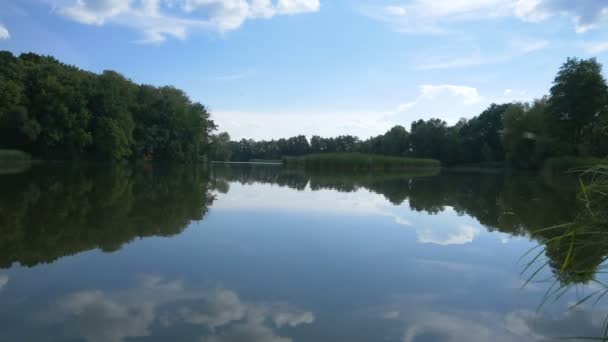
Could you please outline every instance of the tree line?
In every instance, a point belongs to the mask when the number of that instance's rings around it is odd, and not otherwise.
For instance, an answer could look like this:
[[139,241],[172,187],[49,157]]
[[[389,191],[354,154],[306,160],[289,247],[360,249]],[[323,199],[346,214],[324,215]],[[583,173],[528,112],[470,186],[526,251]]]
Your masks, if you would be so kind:
[[438,159],[445,165],[488,163],[503,163],[520,168],[539,168],[547,158],[567,156],[582,157],[605,157],[608,153],[608,87],[602,73],[602,65],[594,58],[588,59],[568,58],[558,71],[548,95],[529,103],[520,102],[500,104],[492,104],[480,114],[470,119],[462,119],[452,126],[440,119],[419,120],[411,123],[409,130],[399,124],[385,133],[365,140],[349,135],[327,138],[314,136],[309,140],[303,135],[284,139],[255,141],[251,139],[231,140],[228,132],[211,136],[210,158],[220,161],[249,161],[253,159],[277,160],[284,156],[299,156],[311,153],[357,152],[387,155]]
[[205,107],[199,103],[191,101],[183,91],[170,86],[158,87],[135,83],[115,71],[105,71],[100,74],[89,72],[61,63],[54,58],[30,53],[21,54],[18,58],[8,51],[0,51],[0,148],[22,150],[40,159],[87,159],[113,161],[134,159],[167,160],[190,162],[204,159],[209,147],[209,135],[216,127]]
[[34,266],[40,263],[50,263],[62,257],[93,249],[99,249],[105,252],[115,251],[135,239],[154,236],[171,236],[179,234],[193,221],[202,221],[215,199],[210,186],[208,170],[195,165],[165,164],[134,168],[119,164],[104,167],[94,164],[72,164],[68,165],[51,163],[35,165],[25,172],[0,177],[0,255],[0,268],[8,268],[15,263],[27,266]]

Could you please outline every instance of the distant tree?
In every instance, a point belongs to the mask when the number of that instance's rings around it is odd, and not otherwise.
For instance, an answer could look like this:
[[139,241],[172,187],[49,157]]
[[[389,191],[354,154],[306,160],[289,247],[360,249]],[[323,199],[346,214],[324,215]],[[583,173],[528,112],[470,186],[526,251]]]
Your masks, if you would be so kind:
[[504,129],[502,139],[506,154],[507,161],[512,165],[521,168],[537,168],[541,166],[543,161],[550,154],[549,145],[550,140],[547,135],[545,125],[548,112],[547,98],[539,99],[532,104],[522,103],[514,103],[505,111],[503,119]]
[[509,104],[495,104],[493,103],[479,115],[463,123],[459,130],[460,143],[462,144],[461,149],[466,151],[466,154],[461,156],[461,162],[470,163],[474,163],[504,160],[504,151],[501,140],[501,132],[503,129],[503,122],[502,118]]
[[442,160],[442,147],[446,142],[446,136],[448,127],[446,121],[434,118],[427,121],[423,120],[419,120],[412,123],[409,138],[413,156],[421,158],[432,158]]
[[227,161],[231,160],[232,155],[232,151],[230,145],[230,136],[227,132],[223,132],[216,135],[212,135],[210,139],[210,159],[216,161]]

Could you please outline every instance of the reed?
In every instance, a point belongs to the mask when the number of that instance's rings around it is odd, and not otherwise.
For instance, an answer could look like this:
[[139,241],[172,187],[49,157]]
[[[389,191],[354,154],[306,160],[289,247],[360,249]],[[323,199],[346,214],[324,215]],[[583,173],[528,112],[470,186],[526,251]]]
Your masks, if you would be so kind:
[[[608,269],[608,165],[603,161],[586,169],[578,169],[580,190],[578,195],[580,207],[578,214],[573,221],[541,229],[534,231],[532,235],[541,241],[539,245],[526,253],[522,258],[526,260],[522,274],[526,278],[523,288],[532,282],[538,281],[544,269],[550,268],[554,278],[541,300],[539,309],[546,304],[558,300],[567,293],[581,285],[588,285],[593,284],[590,291],[582,296],[574,303],[570,305],[570,310],[588,302],[597,303],[608,295],[608,285],[597,276],[607,273]],[[603,337],[572,337],[569,339],[583,339],[608,341],[608,318],[605,322]]]

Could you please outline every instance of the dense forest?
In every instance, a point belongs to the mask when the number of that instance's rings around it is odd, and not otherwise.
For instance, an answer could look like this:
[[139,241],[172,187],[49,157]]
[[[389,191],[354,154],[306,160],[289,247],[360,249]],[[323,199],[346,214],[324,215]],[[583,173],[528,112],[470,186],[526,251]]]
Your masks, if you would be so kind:
[[209,136],[215,125],[205,107],[199,103],[192,102],[183,91],[169,86],[161,87],[137,84],[112,70],[97,74],[63,64],[53,58],[29,53],[17,57],[6,51],[0,51],[0,148],[22,150],[39,159],[77,159],[118,161],[139,159],[156,160],[197,161],[203,159],[207,153]]
[[480,114],[470,119],[462,119],[452,126],[440,119],[419,120],[411,123],[409,130],[402,126],[395,126],[384,134],[364,140],[349,135],[332,138],[313,136],[309,141],[304,135],[283,139],[265,141],[241,140],[232,142],[227,132],[211,136],[211,159],[222,161],[248,161],[254,159],[277,160],[284,156],[299,156],[311,153],[357,152],[387,155],[438,159],[445,165],[488,163],[501,163],[520,168],[539,168],[548,158],[568,156],[579,157],[605,157],[608,153],[608,87],[602,73],[602,66],[594,59],[569,58],[560,68],[548,95],[531,103],[492,104]]

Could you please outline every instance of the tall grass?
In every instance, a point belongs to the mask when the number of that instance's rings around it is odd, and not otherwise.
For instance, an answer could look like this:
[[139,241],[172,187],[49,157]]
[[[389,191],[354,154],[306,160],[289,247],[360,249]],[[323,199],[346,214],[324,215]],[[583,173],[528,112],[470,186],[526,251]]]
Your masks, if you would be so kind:
[[[542,229],[532,232],[534,236],[543,242],[525,254],[523,258],[527,258],[522,274],[526,277],[524,287],[537,279],[545,268],[549,267],[554,275],[554,280],[543,296],[539,308],[549,302],[555,302],[573,289],[581,285],[593,284],[591,292],[584,295],[569,307],[572,309],[587,302],[597,303],[608,295],[608,285],[599,280],[597,276],[608,272],[608,166],[605,161],[585,170],[580,170],[579,182],[580,188],[578,196],[580,205],[579,213],[573,221]],[[586,339],[608,341],[608,318],[605,322],[603,337],[583,337]]]
[[282,159],[284,166],[293,167],[315,170],[346,170],[353,171],[386,170],[402,170],[428,168],[438,168],[442,166],[439,161],[431,159],[424,159],[397,157],[356,153],[325,153],[321,154],[312,154],[299,157],[285,157]]

